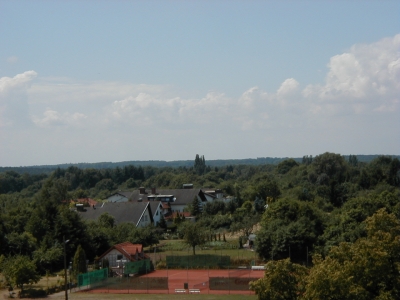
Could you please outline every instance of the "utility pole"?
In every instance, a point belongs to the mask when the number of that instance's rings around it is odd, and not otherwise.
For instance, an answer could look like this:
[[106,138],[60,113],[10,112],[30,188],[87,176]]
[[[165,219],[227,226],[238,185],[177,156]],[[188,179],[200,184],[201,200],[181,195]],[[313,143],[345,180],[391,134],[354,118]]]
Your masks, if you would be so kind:
[[67,277],[67,273],[66,256],[66,243],[70,242],[68,241],[70,240],[65,240],[65,236],[63,236],[63,240],[64,254],[64,270],[65,284],[64,288],[65,292],[65,300],[68,300],[68,294]]

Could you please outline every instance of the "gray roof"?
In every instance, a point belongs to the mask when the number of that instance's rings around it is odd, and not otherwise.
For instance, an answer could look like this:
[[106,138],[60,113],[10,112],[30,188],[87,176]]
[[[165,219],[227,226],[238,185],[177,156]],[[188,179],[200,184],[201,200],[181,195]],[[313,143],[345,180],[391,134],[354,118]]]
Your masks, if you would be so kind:
[[153,217],[156,212],[159,205],[160,205],[160,201],[151,201],[147,202],[149,203],[151,210],[152,215]]
[[97,220],[100,215],[104,213],[107,213],[114,217],[116,224],[123,223],[133,223],[137,225],[142,215],[147,207],[150,211],[151,218],[151,222],[153,222],[152,218],[153,216],[149,202],[124,202],[110,203],[101,203],[93,208],[91,207],[86,209],[86,211],[77,211],[84,219],[89,220]]
[[120,195],[125,197],[129,199],[132,193],[133,192],[127,191],[119,191],[117,192],[116,192],[108,196],[108,198],[114,195]]
[[[194,196],[200,196],[202,201],[206,201],[203,193],[201,189],[156,189],[156,195],[173,195],[176,200],[170,204],[181,205],[187,205],[193,202]],[[146,194],[140,194],[138,190],[134,190],[131,195],[130,200],[136,202],[140,200],[146,202],[147,202],[149,196],[154,196],[150,190],[146,188]]]

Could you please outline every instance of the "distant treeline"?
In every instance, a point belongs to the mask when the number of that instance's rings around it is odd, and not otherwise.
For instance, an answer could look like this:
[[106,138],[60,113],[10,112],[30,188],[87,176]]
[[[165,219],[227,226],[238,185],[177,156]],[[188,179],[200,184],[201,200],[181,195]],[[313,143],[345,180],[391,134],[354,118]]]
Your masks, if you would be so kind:
[[[80,169],[110,169],[132,165],[133,166],[139,166],[146,167],[144,166],[159,167],[159,168],[166,167],[176,168],[183,167],[193,167],[194,161],[190,160],[165,161],[157,160],[150,160],[148,161],[134,161],[112,162],[84,163],[70,163],[54,165],[42,165],[13,167],[0,167],[0,173],[8,171],[14,171],[20,174],[26,173],[31,174],[49,174],[58,168],[65,169],[72,166],[77,167]],[[289,157],[261,157],[257,158],[237,159],[229,159],[207,160],[205,165],[212,167],[220,167],[232,165],[276,165],[285,160],[290,159]],[[356,155],[359,162],[370,162],[381,155]],[[298,157],[298,158],[290,158],[297,162],[302,163],[303,158]],[[400,155],[388,155],[391,157],[400,159]],[[347,160],[349,157],[347,154],[342,156]]]

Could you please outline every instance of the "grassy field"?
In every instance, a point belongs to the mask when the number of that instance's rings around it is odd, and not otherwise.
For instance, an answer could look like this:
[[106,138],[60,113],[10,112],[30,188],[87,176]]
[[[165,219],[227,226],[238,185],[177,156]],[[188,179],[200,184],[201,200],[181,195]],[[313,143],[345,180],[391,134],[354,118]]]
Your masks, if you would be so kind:
[[[255,265],[260,265],[265,264],[257,257],[259,256],[255,252],[248,249],[238,249],[236,240],[228,240],[228,242],[215,242],[212,244],[205,247],[196,247],[196,254],[209,254],[225,256],[225,255],[230,256],[232,261],[237,260],[255,260]],[[150,249],[149,248],[145,249],[147,255],[149,255],[153,262],[157,262],[161,260],[166,260],[166,256],[173,255],[192,255],[192,249],[185,244],[182,240],[163,240],[158,247]]]

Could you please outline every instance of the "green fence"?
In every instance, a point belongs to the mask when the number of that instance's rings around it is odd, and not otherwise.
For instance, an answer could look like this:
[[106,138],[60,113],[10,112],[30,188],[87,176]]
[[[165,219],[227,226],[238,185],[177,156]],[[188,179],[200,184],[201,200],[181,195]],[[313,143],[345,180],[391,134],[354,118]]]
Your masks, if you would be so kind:
[[206,254],[208,255],[199,255],[177,256],[166,256],[166,263],[168,268],[214,268],[212,267],[226,268],[230,266],[230,256],[226,256],[216,255]]
[[117,291],[126,291],[128,294],[131,290],[133,294],[137,290],[145,290],[149,291],[154,290],[161,290],[168,291],[168,277],[143,277],[140,276],[136,277],[118,277],[108,278],[108,281],[102,282],[101,286],[97,286],[96,289],[105,290],[111,293]]
[[124,274],[146,274],[152,271],[154,271],[154,267],[151,261],[152,260],[147,259],[146,260],[142,260],[133,262],[129,262],[125,264],[124,269]]
[[103,268],[105,269],[102,269],[78,275],[78,287],[91,285],[102,281],[108,278],[108,268]]
[[259,279],[260,278],[243,277],[210,277],[209,280],[209,286],[210,290],[240,290],[244,291],[249,290],[249,284],[251,281],[255,281]]

